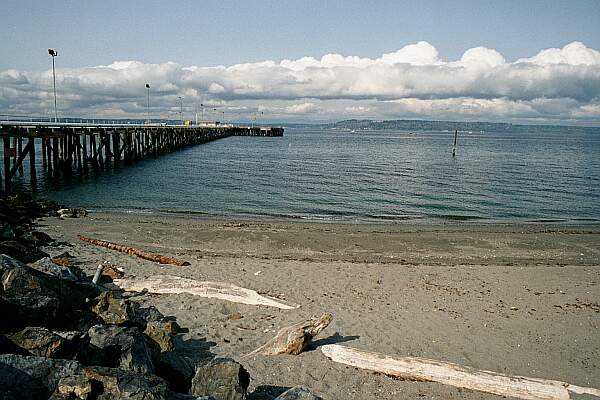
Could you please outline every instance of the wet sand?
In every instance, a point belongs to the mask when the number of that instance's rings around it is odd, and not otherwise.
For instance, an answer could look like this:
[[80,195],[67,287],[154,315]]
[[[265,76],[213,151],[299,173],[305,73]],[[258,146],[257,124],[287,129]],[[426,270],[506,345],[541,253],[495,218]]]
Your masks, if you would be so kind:
[[[65,250],[77,257],[80,266],[91,275],[99,263],[107,261],[125,269],[126,277],[146,277],[162,273],[196,279],[226,282],[249,288],[301,306],[293,311],[245,305],[187,295],[144,295],[135,297],[145,305],[155,305],[163,314],[175,316],[180,325],[190,329],[181,339],[190,356],[201,359],[216,354],[230,356],[241,362],[251,373],[252,399],[266,399],[287,387],[304,384],[326,399],[494,399],[500,397],[431,383],[403,381],[334,363],[323,356],[317,346],[328,343],[339,343],[369,351],[425,357],[498,372],[565,381],[576,385],[600,388],[600,226],[461,224],[416,225],[410,224],[341,224],[256,220],[249,221],[173,216],[93,213],[88,218],[70,219],[46,218],[39,223],[55,239],[73,243],[46,249],[53,255]],[[326,311],[334,315],[333,323],[318,336],[312,348],[300,355],[256,356],[241,358],[271,338],[279,328]],[[77,234],[110,241],[187,260],[192,264],[186,267],[161,265],[78,241]],[[230,319],[238,312],[242,319]]]

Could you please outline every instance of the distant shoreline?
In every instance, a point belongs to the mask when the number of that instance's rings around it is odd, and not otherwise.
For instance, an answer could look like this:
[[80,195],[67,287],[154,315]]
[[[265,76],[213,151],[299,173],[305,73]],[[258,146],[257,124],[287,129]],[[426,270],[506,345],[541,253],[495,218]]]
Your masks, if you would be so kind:
[[480,132],[478,131],[491,132],[564,132],[580,132],[600,133],[600,126],[576,125],[532,124],[518,124],[499,122],[470,121],[418,120],[405,119],[397,120],[350,119],[334,122],[309,124],[297,123],[281,124],[289,128],[328,129],[348,129],[395,130],[418,131],[455,131],[453,130]]

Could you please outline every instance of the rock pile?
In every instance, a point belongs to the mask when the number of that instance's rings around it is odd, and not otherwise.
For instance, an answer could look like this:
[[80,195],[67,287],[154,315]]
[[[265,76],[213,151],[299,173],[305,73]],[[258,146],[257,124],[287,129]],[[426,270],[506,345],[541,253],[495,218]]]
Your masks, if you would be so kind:
[[[16,197],[0,199],[0,226],[2,234],[0,251],[0,400],[24,399],[82,399],[185,400],[190,399],[241,400],[247,398],[250,376],[243,366],[232,359],[216,357],[206,362],[197,362],[177,351],[176,339],[182,328],[172,318],[166,317],[153,307],[142,307],[137,303],[105,288],[91,283],[91,279],[74,266],[68,253],[51,258],[39,248],[52,240],[32,229],[34,218],[56,212],[56,205]],[[307,388],[296,387],[282,394],[278,399],[317,399]]]
[[6,254],[26,262],[33,262],[48,255],[39,249],[48,244],[53,241],[47,234],[32,230],[34,219],[49,215],[54,215],[60,206],[52,202],[40,201],[34,201],[28,196],[20,194],[0,197],[0,253]]

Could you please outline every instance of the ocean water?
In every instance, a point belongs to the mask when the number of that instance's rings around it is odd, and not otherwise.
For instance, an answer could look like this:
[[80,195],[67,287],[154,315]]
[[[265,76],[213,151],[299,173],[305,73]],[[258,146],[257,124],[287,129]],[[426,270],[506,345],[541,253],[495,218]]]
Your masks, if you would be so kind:
[[452,158],[453,132],[420,132],[362,131],[358,133],[294,129],[286,129],[284,138],[231,137],[140,162],[132,166],[59,182],[47,181],[39,173],[38,194],[68,205],[97,210],[149,213],[161,212],[192,213],[226,216],[294,218],[313,220],[358,222],[414,222],[465,221],[488,222],[558,222],[575,223],[600,222],[600,133],[559,134],[553,133],[459,133],[457,156]]

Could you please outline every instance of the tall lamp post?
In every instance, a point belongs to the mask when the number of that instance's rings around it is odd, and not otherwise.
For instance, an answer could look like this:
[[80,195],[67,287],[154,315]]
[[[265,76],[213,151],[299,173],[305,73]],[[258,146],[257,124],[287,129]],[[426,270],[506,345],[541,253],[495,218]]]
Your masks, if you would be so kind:
[[178,98],[180,101],[180,116],[182,126],[184,124],[183,117],[183,98],[182,96],[178,96]]
[[145,86],[147,90],[147,123],[150,123],[150,115],[149,104],[149,100],[150,86],[147,82],[145,85]]
[[55,58],[58,54],[56,50],[52,49],[48,49],[48,53],[52,58],[53,78],[53,82],[54,102],[54,108],[55,120],[54,122],[56,123],[58,119],[57,114],[57,104],[56,89],[56,85],[55,64]]
[[202,103],[200,104],[201,108],[201,111],[202,115],[201,120],[203,124],[204,122],[204,104]]

